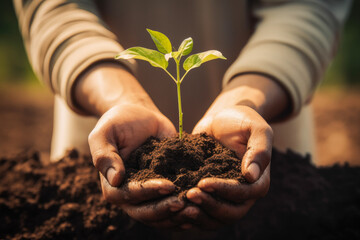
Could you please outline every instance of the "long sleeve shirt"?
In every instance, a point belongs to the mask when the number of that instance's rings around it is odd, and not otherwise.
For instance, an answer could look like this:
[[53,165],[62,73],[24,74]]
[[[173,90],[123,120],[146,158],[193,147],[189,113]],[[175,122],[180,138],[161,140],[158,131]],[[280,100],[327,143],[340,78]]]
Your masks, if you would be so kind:
[[[236,74],[257,73],[267,75],[283,86],[290,96],[292,109],[291,115],[296,115],[311,97],[336,49],[339,41],[339,34],[350,5],[351,0],[269,0],[257,1],[225,0],[188,0],[178,1],[156,0],[133,0],[129,1],[113,0],[92,1],[87,0],[13,0],[28,55],[34,70],[39,78],[57,94],[64,98],[69,106],[76,111],[72,97],[74,83],[80,74],[91,65],[100,61],[113,61],[115,55],[125,48],[136,46],[155,48],[145,29],[148,28],[165,33],[177,48],[183,39],[191,36],[194,40],[194,53],[212,49],[220,50],[228,60],[211,62],[198,69],[192,71],[182,85],[184,120],[184,128],[189,131],[204,113],[221,89],[221,85],[226,85]],[[175,85],[165,73],[151,67],[146,63],[140,61],[137,67],[131,62],[123,61],[135,74],[161,111],[173,121],[177,122],[177,105]],[[169,71],[175,70],[170,66]]]

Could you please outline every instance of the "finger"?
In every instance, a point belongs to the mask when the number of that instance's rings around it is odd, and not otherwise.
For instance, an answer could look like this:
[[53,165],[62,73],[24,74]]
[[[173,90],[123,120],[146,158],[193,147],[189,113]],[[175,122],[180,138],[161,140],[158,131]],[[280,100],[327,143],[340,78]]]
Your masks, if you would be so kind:
[[176,130],[175,126],[166,118],[167,117],[161,116],[162,124],[161,123],[158,129],[157,136],[159,139],[163,139],[167,137],[172,137],[176,135]]
[[175,191],[175,185],[171,181],[164,179],[151,179],[145,182],[133,181],[126,184],[120,188],[116,188],[111,186],[102,175],[103,180],[101,181],[104,198],[108,201],[115,204],[120,205],[125,203],[130,204],[138,204],[142,202],[148,201],[160,198],[171,193]]
[[257,199],[265,196],[269,189],[270,183],[270,164],[263,173],[259,180],[251,184],[241,183],[237,180],[231,179],[209,178],[202,179],[197,185],[200,189],[206,192],[219,196],[224,199],[236,203],[241,203],[245,200],[250,199]]
[[271,128],[267,125],[257,128],[254,130],[252,130],[247,144],[247,149],[243,158],[242,163],[242,173],[248,182],[253,183],[258,180],[265,170],[269,164],[271,159],[272,148],[273,138],[273,133]]
[[185,226],[183,225],[189,224],[193,225],[201,229],[206,230],[213,230],[217,229],[223,225],[222,223],[215,219],[209,216],[197,206],[188,206],[172,217],[172,221],[176,222],[182,225],[179,226]]
[[186,224],[191,222],[197,218],[200,212],[200,210],[198,206],[194,206],[192,205],[188,206],[188,204],[185,208],[175,214],[171,219],[172,221],[177,223],[180,225]]
[[192,132],[192,134],[197,134],[204,133],[204,132],[208,134],[208,135],[212,135],[211,128],[208,126],[211,126],[212,119],[209,117],[205,117],[207,118],[203,118],[197,123]]
[[229,223],[242,218],[248,211],[253,204],[254,204],[255,200],[248,200],[240,204],[232,204],[219,200],[215,200],[212,196],[197,188],[194,188],[188,191],[187,196],[190,201],[194,200],[196,197],[196,201],[200,207],[206,213],[210,216],[222,223]]
[[171,196],[161,200],[143,204],[144,205],[125,205],[121,208],[131,217],[139,221],[144,222],[151,222],[163,220],[167,219],[177,211],[181,210],[185,205],[184,201],[180,199],[176,196]]
[[200,211],[201,210],[197,207],[193,206],[188,206],[182,209],[181,209],[173,214],[170,218],[153,222],[143,222],[147,225],[152,226],[158,228],[170,228],[173,230],[182,230],[191,228],[194,225],[190,223],[190,221],[195,219],[198,215]]
[[107,180],[107,181],[111,186],[116,187],[120,185],[123,180],[125,176],[125,168],[122,160],[114,143],[113,145],[106,136],[106,134],[101,131],[99,131],[95,128],[90,134],[88,140],[93,163],[94,165]]

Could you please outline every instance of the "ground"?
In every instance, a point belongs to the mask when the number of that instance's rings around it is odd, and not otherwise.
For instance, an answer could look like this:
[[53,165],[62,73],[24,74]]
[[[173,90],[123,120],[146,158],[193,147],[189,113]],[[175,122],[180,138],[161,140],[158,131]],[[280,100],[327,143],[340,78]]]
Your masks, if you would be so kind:
[[[41,152],[42,154],[47,155],[50,148],[52,125],[52,117],[53,99],[51,93],[44,87],[0,86],[0,120],[1,124],[0,133],[0,157],[11,156],[19,152],[29,149],[33,149]],[[320,90],[316,93],[313,100],[319,165],[322,166],[348,162],[352,165],[360,165],[360,150],[359,146],[360,140],[360,88],[328,88]]]

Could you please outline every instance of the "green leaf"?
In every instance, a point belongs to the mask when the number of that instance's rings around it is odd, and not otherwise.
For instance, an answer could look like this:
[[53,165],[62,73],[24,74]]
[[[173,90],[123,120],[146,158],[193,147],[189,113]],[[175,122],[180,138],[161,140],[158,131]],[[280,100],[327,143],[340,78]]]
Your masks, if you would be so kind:
[[193,41],[191,37],[190,37],[186,39],[185,38],[181,44],[178,50],[179,51],[172,52],[172,56],[176,61],[180,61],[181,57],[187,55],[192,51],[193,45]]
[[189,55],[188,54],[192,52],[193,46],[193,39],[190,37],[184,40],[183,41],[180,46],[178,50],[179,53],[180,51],[181,56]]
[[167,54],[165,53],[170,53],[172,50],[172,46],[170,41],[167,36],[160,32],[148,29],[147,29],[158,50],[162,53]]
[[149,62],[152,66],[161,68],[166,69],[168,65],[168,63],[165,58],[163,54],[155,50],[145,48],[141,47],[134,47],[127,49],[120,53],[114,58],[119,59],[136,59],[143,60]]
[[210,61],[216,59],[222,59],[226,60],[226,59],[222,54],[222,53],[216,50],[210,50],[208,51],[196,54],[190,56],[184,61],[183,66],[183,67],[185,71],[190,71],[190,70],[198,67],[202,64],[208,61]]

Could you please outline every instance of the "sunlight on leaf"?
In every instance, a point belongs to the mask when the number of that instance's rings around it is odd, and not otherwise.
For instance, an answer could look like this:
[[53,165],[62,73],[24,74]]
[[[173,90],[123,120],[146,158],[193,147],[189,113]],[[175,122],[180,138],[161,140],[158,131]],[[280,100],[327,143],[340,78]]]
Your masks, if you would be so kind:
[[171,57],[172,59],[172,56],[173,52],[165,54],[165,58],[167,62]]
[[161,53],[155,50],[145,48],[141,47],[132,47],[118,54],[115,58],[118,59],[136,59],[143,60],[149,62],[152,66],[161,68],[166,69],[168,65],[168,63],[165,58],[165,56]]
[[167,36],[160,32],[148,29],[147,29],[158,50],[162,53],[167,54],[165,53],[170,53],[172,50],[172,46],[170,41]]
[[183,41],[180,46],[178,50],[178,51],[181,55],[182,56],[188,55],[192,51],[193,47],[193,39],[190,37],[184,40]]
[[216,59],[222,59],[226,60],[226,59],[222,54],[222,53],[216,50],[210,50],[208,51],[196,54],[190,56],[184,61],[183,66],[184,70],[186,71],[190,71],[190,70],[198,67],[202,64],[208,61],[210,61]]
[[180,52],[176,51],[175,52],[171,52],[171,56],[175,59],[177,60],[180,58],[178,58],[180,54]]

